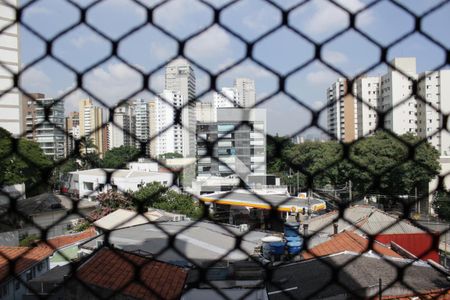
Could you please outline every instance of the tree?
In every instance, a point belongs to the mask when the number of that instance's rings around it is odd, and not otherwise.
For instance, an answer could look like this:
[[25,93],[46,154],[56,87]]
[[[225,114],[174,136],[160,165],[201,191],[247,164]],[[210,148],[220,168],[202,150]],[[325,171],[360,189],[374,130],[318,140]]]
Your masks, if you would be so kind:
[[95,168],[99,168],[102,166],[102,162],[98,154],[94,152],[89,152],[91,153],[86,153],[82,154],[78,161],[81,169],[86,170]]
[[[359,140],[353,144],[349,145],[348,157],[343,154],[345,145],[335,141],[325,142],[306,142],[301,144],[288,146],[281,154],[281,159],[275,158],[281,161],[278,165],[284,164],[278,170],[286,172],[286,167],[295,172],[300,171],[300,185],[304,187],[321,187],[328,185],[335,187],[345,185],[350,179],[353,184],[353,191],[356,198],[371,194],[384,194],[393,199],[400,195],[412,195],[415,189],[424,186],[439,173],[440,167],[439,160],[439,152],[430,144],[419,137],[408,134],[397,137],[381,131],[370,136]],[[292,177],[289,177],[292,183]]]
[[91,221],[95,221],[119,209],[133,209],[134,207],[132,199],[129,194],[116,191],[112,190],[108,190],[107,192],[101,193],[96,197],[96,201],[98,201],[98,207],[94,211],[90,213],[89,218]]
[[71,157],[66,160],[61,164],[55,167],[53,171],[52,176],[50,180],[51,184],[56,188],[60,188],[61,183],[62,183],[66,180],[64,180],[69,172],[77,171],[77,170],[81,169],[81,167],[78,163],[76,159]]
[[432,204],[435,211],[439,217],[440,218],[444,220],[449,222],[450,220],[450,192],[443,190],[445,191],[440,190],[442,191],[437,191],[434,195],[433,203]]
[[439,153],[432,145],[427,142],[422,142],[421,138],[408,134],[397,137],[395,137],[385,132],[377,132],[376,134],[361,140],[351,147],[350,158],[363,167],[353,171],[349,176],[354,182],[357,189],[363,194],[368,192],[391,195],[405,195],[412,194],[415,188],[429,182],[433,178],[439,174],[440,167],[439,160]]
[[289,171],[289,167],[286,163],[285,160],[286,157],[282,153],[294,145],[293,144],[288,136],[283,136],[281,137],[277,135],[275,136],[267,135],[267,168],[268,172],[279,175],[284,174]]
[[196,218],[201,216],[202,210],[200,206],[194,201],[190,195],[179,193],[164,186],[157,182],[153,182],[146,185],[132,195],[134,204],[138,211],[144,211],[149,207],[160,209],[170,212],[184,214],[190,217]]
[[140,152],[138,148],[127,146],[119,146],[121,147],[114,148],[106,152],[103,159],[102,167],[115,169],[124,168],[128,162],[136,160],[140,156]]
[[308,141],[303,143],[291,146],[282,152],[284,159],[293,171],[301,173],[301,184],[308,185],[308,181],[311,188],[325,186],[325,185],[336,182],[336,164],[342,160],[343,153],[341,144],[334,142],[316,142]]
[[13,138],[9,132],[0,127],[0,186],[4,186],[25,183],[28,197],[48,190],[47,178],[51,177],[53,163],[43,152],[37,143],[22,138],[18,139]]

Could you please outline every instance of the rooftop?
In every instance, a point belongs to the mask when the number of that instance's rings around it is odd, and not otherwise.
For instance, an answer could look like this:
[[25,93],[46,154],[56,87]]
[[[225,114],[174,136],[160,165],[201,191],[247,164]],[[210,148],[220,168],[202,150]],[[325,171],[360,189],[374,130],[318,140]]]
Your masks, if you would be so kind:
[[246,190],[235,190],[228,192],[221,192],[200,196],[200,200],[206,202],[214,202],[220,204],[251,207],[265,209],[270,209],[274,207],[281,211],[291,211],[294,209],[300,212],[303,208],[307,209],[309,208],[314,211],[322,210],[326,208],[325,202],[321,200],[313,198],[301,198],[276,194],[256,194]]
[[139,214],[135,211],[123,209],[119,209],[94,222],[94,225],[99,228],[105,230],[110,230],[129,227],[145,224],[156,221],[171,221],[177,216],[181,216],[175,214],[169,213],[161,210],[153,209],[143,214]]
[[[361,254],[349,252],[344,252],[319,259],[312,259],[275,268],[272,273],[272,280],[267,286],[269,299],[315,299],[331,297],[338,299],[361,298],[372,298],[378,295],[380,280],[383,291],[382,298],[393,297],[408,297],[421,294],[446,293],[450,288],[450,283],[447,279],[448,274],[422,261],[415,262],[407,259],[380,257],[374,254]],[[401,273],[397,272],[401,267],[405,271]],[[334,270],[340,271],[334,275]]]
[[[34,265],[42,261],[51,255],[53,251],[50,247],[46,246],[28,247],[18,247],[0,246],[0,283],[7,279],[10,275],[14,274],[18,275],[25,271]],[[12,271],[10,263],[12,262],[16,263]]]
[[[200,263],[218,259],[222,259],[225,261],[232,261],[245,260],[254,252],[255,248],[260,245],[261,239],[269,234],[255,229],[249,232],[240,232],[239,227],[230,225],[218,224],[203,221],[197,222],[187,221],[169,222],[154,223],[119,229],[111,231],[108,241],[116,247],[129,251],[142,251],[153,254],[155,258],[164,261],[184,265],[190,262]],[[104,236],[102,235],[93,240],[89,241],[79,247],[89,249],[95,249],[98,245],[97,241],[103,241]],[[244,233],[240,246],[240,250],[234,250],[238,236],[242,236]],[[175,235],[174,246],[170,247],[168,235]],[[182,255],[172,249],[175,247]]]
[[378,242],[374,241],[372,250],[369,248],[369,240],[353,232],[349,231],[344,231],[331,237],[331,239],[312,248],[307,251],[303,251],[302,255],[304,259],[310,259],[316,257],[327,256],[327,255],[339,253],[344,251],[348,251],[358,253],[364,253],[371,250],[383,256],[397,257],[399,258],[403,257],[397,253],[386,246]]
[[[148,177],[158,175],[162,173],[160,172],[149,172],[139,171],[124,169],[109,169],[95,168],[97,169],[81,170],[75,171],[69,173],[74,174],[94,176],[106,176],[107,172],[112,174],[112,178],[135,178]],[[168,172],[163,172],[166,173]]]
[[[187,276],[187,271],[179,267],[116,249],[102,248],[82,265],[81,265],[77,271],[76,277],[84,283],[119,293],[138,299],[177,299],[181,296]],[[139,272],[135,271],[139,268]]]
[[366,234],[372,235],[381,234],[421,233],[427,232],[407,221],[408,220],[404,220],[371,206],[361,205],[356,205],[347,208],[344,213],[344,217],[338,219],[339,215],[339,211],[333,211],[327,214],[314,218],[310,220],[308,230],[312,233],[320,233],[333,234],[334,230],[333,223],[337,223],[339,231],[352,229],[356,229]]
[[81,242],[88,239],[96,236],[97,234],[94,228],[92,227],[82,232],[59,236],[47,239],[45,243],[46,244],[50,246],[54,249],[58,249],[71,245],[75,243]]

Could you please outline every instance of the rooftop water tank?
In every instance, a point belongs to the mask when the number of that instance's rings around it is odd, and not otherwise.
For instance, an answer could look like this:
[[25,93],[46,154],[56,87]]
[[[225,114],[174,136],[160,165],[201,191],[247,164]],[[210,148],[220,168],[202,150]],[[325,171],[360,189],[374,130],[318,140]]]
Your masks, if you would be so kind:
[[299,241],[292,241],[287,243],[287,250],[288,254],[292,255],[296,255],[300,254],[300,253],[302,249],[303,241],[301,240]]
[[290,237],[295,237],[299,236],[299,231],[300,223],[296,222],[286,222],[284,228],[284,234],[285,238]]
[[267,259],[271,259],[273,255],[283,255],[284,253],[285,243],[281,237],[275,236],[269,236],[262,238],[262,248],[263,256]]

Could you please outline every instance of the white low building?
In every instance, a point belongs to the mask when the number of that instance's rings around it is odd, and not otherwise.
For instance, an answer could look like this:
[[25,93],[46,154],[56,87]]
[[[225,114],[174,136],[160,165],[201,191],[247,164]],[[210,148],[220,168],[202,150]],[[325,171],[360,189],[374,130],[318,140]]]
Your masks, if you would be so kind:
[[149,159],[143,158],[139,158],[137,162],[130,162],[127,164],[127,168],[134,171],[149,172],[158,172],[159,170],[159,164],[156,162]]
[[[158,182],[165,186],[171,186],[173,182],[173,174],[169,172],[146,172],[122,169],[91,169],[81,171],[71,172],[69,192],[77,195],[81,198],[95,198],[100,193],[105,192],[111,189],[124,192],[129,191],[133,192],[138,190],[141,187],[149,183]],[[111,179],[109,183],[107,183],[108,173],[111,173]]]

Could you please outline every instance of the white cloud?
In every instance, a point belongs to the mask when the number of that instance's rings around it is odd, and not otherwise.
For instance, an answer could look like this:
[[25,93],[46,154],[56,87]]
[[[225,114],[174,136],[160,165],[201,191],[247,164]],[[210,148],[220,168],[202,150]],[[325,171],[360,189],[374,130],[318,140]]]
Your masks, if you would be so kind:
[[133,3],[133,1],[125,0],[111,0],[107,1],[103,1],[103,4],[109,6],[107,7],[121,10],[125,10],[127,13],[130,12],[134,13],[137,17],[141,18],[146,17],[146,12],[144,8],[140,6]]
[[266,70],[260,67],[253,63],[248,63],[244,62],[237,66],[232,69],[223,76],[223,77],[227,78],[231,78],[233,79],[237,77],[246,77],[254,79],[273,79],[275,78],[273,74]]
[[[233,50],[231,47],[231,39],[229,34],[228,34],[222,29],[216,25],[206,31],[199,36],[192,40],[187,44],[186,51],[188,55],[194,58],[199,61],[203,61],[207,59],[218,58],[227,53],[231,53]],[[221,61],[224,62],[223,58]]]
[[[161,6],[156,9],[155,19],[157,23],[161,24],[167,29],[172,31],[184,26],[185,27],[187,26],[192,27],[192,22],[196,22],[194,20],[206,12],[209,9],[197,1],[187,0],[175,0]],[[199,23],[197,27],[201,26]]]
[[319,109],[323,107],[325,103],[326,102],[324,102],[320,100],[316,100],[318,101],[314,101],[312,104],[312,107],[315,109]]
[[89,44],[96,44],[101,42],[102,40],[100,37],[94,34],[89,33],[85,33],[85,34],[75,37],[70,40],[71,44],[77,48],[78,49],[80,49]]
[[318,69],[320,70],[313,71],[307,74],[306,78],[308,83],[314,85],[328,85],[332,83],[336,78],[336,74],[332,72],[325,69]]
[[347,56],[343,53],[338,51],[327,50],[323,52],[323,56],[322,57],[328,62],[334,65],[341,65],[346,63],[349,61]]
[[48,16],[53,14],[53,11],[41,5],[31,5],[24,10],[24,14],[29,17],[30,16],[40,15],[41,16]]
[[87,89],[109,105],[113,105],[118,101],[129,97],[133,93],[140,89],[142,81],[141,75],[132,69],[121,63],[109,63],[108,65],[94,69],[93,71],[85,75],[83,83]]
[[[278,13],[272,9],[265,7],[260,7],[252,14],[247,15],[243,18],[242,23],[250,29],[256,31],[263,31],[268,30],[271,26],[275,24],[279,18]],[[255,10],[256,6],[251,9]]]
[[150,54],[150,55],[154,57],[158,60],[166,60],[172,56],[173,54],[173,50],[171,49],[167,49],[162,43],[154,41],[152,41],[150,45],[150,50],[149,48]]
[[[305,20],[305,26],[309,33],[318,34],[327,33],[345,27],[348,23],[349,16],[345,11],[326,0],[316,0],[311,2],[312,13]],[[339,0],[338,3],[352,12],[354,12],[364,7],[366,5],[360,0]],[[364,19],[361,19],[359,25],[367,25],[373,21],[373,14],[368,10],[364,15]]]
[[39,92],[48,93],[49,89],[51,88],[52,82],[51,78],[45,73],[41,70],[35,67],[31,67],[23,72],[21,78],[21,86],[25,88],[29,92]]

